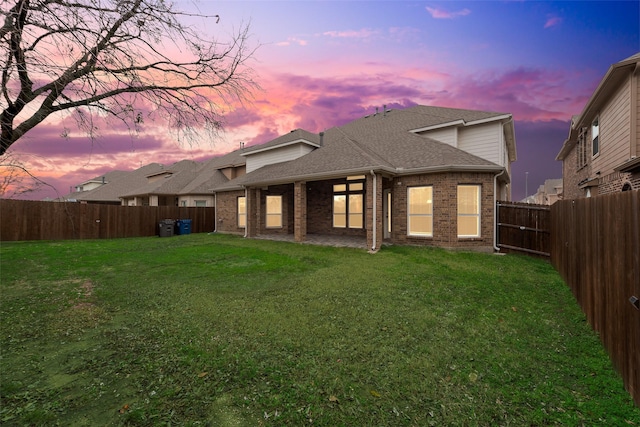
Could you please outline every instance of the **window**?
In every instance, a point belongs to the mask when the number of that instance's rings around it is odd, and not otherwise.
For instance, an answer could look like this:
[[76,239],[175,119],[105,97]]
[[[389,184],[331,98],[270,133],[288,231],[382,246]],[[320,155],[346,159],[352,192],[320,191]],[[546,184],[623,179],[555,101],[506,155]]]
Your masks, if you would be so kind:
[[595,117],[597,118],[592,122],[591,130],[592,146],[592,155],[595,156],[599,153],[599,117]]
[[480,191],[481,187],[478,185],[458,185],[457,198],[458,213],[457,220],[458,237],[480,237]]
[[195,200],[195,206],[198,207],[206,207],[206,200]]
[[266,228],[282,228],[282,196],[278,195],[279,196],[266,196]]
[[237,219],[238,227],[241,228],[245,228],[246,226],[246,197],[242,196],[237,198]]
[[433,188],[430,186],[422,187],[409,187],[407,196],[408,200],[408,235],[413,236],[433,236]]
[[587,161],[588,153],[588,146],[587,127],[583,127],[580,131],[577,142],[577,168],[578,170],[587,165]]
[[333,187],[334,194],[333,199],[333,227],[338,228],[345,228],[362,229],[364,226],[364,182],[365,176],[347,177],[348,182],[345,184],[335,184]]
[[182,207],[186,207],[187,206],[187,202],[186,200],[182,200],[180,203]]

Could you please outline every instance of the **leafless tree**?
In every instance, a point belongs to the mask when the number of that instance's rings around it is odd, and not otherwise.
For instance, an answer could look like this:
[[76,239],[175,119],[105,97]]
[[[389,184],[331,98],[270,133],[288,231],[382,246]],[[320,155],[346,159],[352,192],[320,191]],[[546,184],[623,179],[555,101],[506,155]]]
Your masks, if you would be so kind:
[[30,173],[24,163],[13,153],[8,152],[0,157],[0,184],[0,199],[4,198],[6,199],[17,198],[26,194],[38,191],[44,186],[49,186],[49,185]]
[[129,129],[136,129],[147,119],[160,119],[183,137],[189,138],[204,130],[216,134],[221,128],[225,108],[235,103],[249,100],[253,90],[257,88],[252,69],[247,64],[256,49],[249,44],[249,25],[242,25],[225,41],[204,38],[202,33],[188,23],[191,19],[216,24],[220,17],[199,15],[179,11],[167,0],[1,0],[0,4],[3,20],[0,24],[0,61],[2,84],[0,98],[0,156],[24,135],[52,114],[66,112],[74,117],[79,128],[93,138],[97,132],[96,118],[114,117],[125,123]]

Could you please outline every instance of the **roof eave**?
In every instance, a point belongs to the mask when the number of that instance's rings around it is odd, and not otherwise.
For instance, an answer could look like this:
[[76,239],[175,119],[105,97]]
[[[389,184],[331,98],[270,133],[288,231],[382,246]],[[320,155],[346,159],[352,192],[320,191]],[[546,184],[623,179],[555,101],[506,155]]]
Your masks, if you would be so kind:
[[307,140],[302,138],[292,141],[286,142],[279,144],[253,150],[247,149],[248,151],[239,154],[244,157],[255,154],[268,151],[279,148],[282,148],[288,146],[302,143],[318,149],[320,145]]

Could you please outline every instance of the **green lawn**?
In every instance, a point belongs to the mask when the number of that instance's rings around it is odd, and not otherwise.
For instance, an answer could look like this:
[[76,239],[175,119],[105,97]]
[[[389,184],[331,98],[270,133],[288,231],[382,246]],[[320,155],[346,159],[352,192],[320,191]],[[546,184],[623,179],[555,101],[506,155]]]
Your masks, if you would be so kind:
[[458,426],[640,425],[640,411],[632,402],[567,287],[548,263],[528,257],[462,253],[416,247],[386,247],[374,255],[358,249],[319,247],[219,235],[195,234],[174,237],[84,241],[3,243],[0,247],[1,308],[0,417],[1,425],[82,425],[304,426]]

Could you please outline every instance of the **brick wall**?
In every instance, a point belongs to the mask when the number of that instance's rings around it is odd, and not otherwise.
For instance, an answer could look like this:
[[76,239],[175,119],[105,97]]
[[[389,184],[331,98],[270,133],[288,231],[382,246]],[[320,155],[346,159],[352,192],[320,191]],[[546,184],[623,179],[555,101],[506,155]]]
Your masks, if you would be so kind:
[[[333,226],[333,185],[339,183],[344,183],[344,180],[331,180],[325,181],[307,182],[307,233],[312,234],[355,236],[366,237],[366,229],[335,228]],[[365,216],[365,228],[368,220]]]
[[[478,248],[489,249],[493,246],[494,202],[493,173],[441,173],[399,177],[392,179],[392,224],[391,239],[393,243],[458,248]],[[407,188],[413,186],[433,186],[433,237],[419,237],[407,235]],[[457,238],[457,185],[481,185],[481,236],[477,238]]]
[[[260,224],[258,228],[258,232],[260,235],[269,234],[293,234],[294,230],[294,210],[293,185],[280,185],[276,186],[270,186],[265,190],[256,190],[261,194],[259,195],[260,205],[259,213],[260,219]],[[266,228],[266,196],[276,196],[278,195],[282,196],[282,228]]]
[[245,230],[246,229],[237,227],[237,198],[246,194],[241,189],[240,191],[224,192],[217,193],[216,198],[217,205],[216,210],[217,221],[216,230],[220,232],[235,233],[240,233],[244,234]]
[[630,184],[633,190],[640,189],[640,173],[630,174],[632,173],[625,173],[615,172],[599,179],[598,194],[608,194],[620,192],[625,184]]
[[[586,193],[584,189],[579,189],[579,183],[587,179],[589,176],[591,168],[590,162],[579,170],[576,170],[577,162],[577,150],[575,146],[566,156],[563,162],[563,199],[573,199],[586,197]],[[592,191],[592,195],[594,195],[594,191]]]

